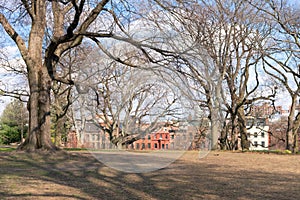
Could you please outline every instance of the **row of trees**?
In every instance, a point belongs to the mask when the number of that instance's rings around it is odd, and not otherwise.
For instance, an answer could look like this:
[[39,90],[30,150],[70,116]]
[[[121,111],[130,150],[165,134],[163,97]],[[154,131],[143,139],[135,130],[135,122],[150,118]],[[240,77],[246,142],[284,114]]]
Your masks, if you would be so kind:
[[[155,122],[163,118],[171,117],[175,118],[184,117],[187,110],[202,111],[211,120],[212,143],[215,149],[219,138],[221,149],[236,149],[236,132],[240,133],[241,145],[244,150],[250,147],[247,136],[246,117],[251,106],[262,101],[275,101],[277,90],[282,89],[290,95],[291,105],[285,139],[287,149],[298,151],[298,131],[300,124],[300,116],[295,111],[300,88],[299,83],[299,13],[293,2],[278,0],[261,1],[251,0],[197,0],[171,1],[158,0],[130,1],[121,0],[117,1],[103,0],[99,1],[71,0],[34,1],[22,0],[7,4],[1,3],[0,22],[4,30],[18,48],[27,68],[26,73],[30,95],[28,100],[29,120],[29,134],[24,143],[19,148],[23,150],[48,149],[56,149],[50,139],[50,126],[51,100],[55,103],[52,112],[61,123],[57,123],[57,136],[66,119],[76,121],[79,112],[83,123],[85,115],[100,116],[106,125],[101,127],[110,134],[111,139],[116,145],[123,144],[129,137],[132,142],[134,137],[127,136],[137,134],[139,129],[133,130],[131,124],[149,121]],[[9,91],[2,89],[2,94],[9,95]],[[82,130],[82,125],[77,125],[77,131]]]

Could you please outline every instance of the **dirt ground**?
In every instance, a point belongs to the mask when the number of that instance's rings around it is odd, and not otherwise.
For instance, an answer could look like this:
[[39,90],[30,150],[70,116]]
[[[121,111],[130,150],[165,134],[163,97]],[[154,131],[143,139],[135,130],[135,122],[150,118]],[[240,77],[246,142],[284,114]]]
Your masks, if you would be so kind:
[[74,152],[51,154],[31,154],[11,152],[1,152],[0,157],[0,199],[117,199],[197,199],[237,199],[241,200],[252,199],[300,199],[300,155],[285,155],[250,153],[212,152],[202,159],[198,159],[198,152],[188,152],[173,163],[162,169],[146,173],[128,173],[111,169],[97,160],[88,152]]

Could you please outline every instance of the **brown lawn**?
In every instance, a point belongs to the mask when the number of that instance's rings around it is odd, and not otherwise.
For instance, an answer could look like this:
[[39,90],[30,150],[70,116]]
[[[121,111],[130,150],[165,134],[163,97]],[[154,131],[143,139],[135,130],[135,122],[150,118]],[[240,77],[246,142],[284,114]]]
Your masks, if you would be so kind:
[[204,158],[198,159],[197,152],[187,152],[181,158],[165,168],[156,171],[145,173],[126,173],[109,168],[97,160],[87,152],[79,152],[50,154],[31,154],[11,152],[7,153],[1,152],[0,157],[0,199],[124,199],[219,199],[238,199],[242,200],[251,199],[300,199],[300,156],[292,155],[284,155],[249,153],[212,152]]

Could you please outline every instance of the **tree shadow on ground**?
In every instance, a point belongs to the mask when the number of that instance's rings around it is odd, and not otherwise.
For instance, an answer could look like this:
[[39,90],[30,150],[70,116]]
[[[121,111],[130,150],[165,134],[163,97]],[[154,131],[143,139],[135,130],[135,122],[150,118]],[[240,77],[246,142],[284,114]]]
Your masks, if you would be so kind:
[[179,159],[167,167],[153,172],[143,173],[127,173],[115,170],[108,167],[101,163],[88,153],[71,153],[45,154],[7,153],[1,153],[0,156],[0,199],[95,199],[297,199],[300,194],[299,188],[300,173],[283,173],[269,172],[265,170],[242,168],[237,165],[224,162],[220,159],[215,163],[213,159],[197,161],[181,160]]

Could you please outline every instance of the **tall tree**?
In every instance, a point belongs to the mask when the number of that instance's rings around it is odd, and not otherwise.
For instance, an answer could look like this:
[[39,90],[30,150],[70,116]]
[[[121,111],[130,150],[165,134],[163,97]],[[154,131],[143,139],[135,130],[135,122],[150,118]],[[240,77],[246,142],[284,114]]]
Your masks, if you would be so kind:
[[[64,52],[81,44],[84,36],[103,37],[111,37],[114,29],[114,18],[108,7],[109,0],[93,1],[87,1],[83,0],[77,1],[73,0],[69,1],[55,0],[48,1],[42,0],[23,0],[10,3],[2,2],[0,16],[0,22],[4,30],[11,38],[17,46],[26,64],[28,75],[27,75],[30,93],[30,97],[28,105],[29,113],[29,134],[25,141],[18,149],[32,151],[37,149],[54,150],[57,148],[52,144],[50,137],[50,96],[52,83],[54,80],[69,84],[73,84],[73,80],[60,78],[56,72],[57,63]],[[98,27],[96,30],[91,27],[100,18],[104,19],[100,22],[102,27]],[[21,33],[17,23],[21,20],[26,26]],[[109,13],[103,17],[103,12]]]
[[[170,118],[174,119],[181,116],[181,112],[177,109],[181,106],[179,105],[180,94],[175,92],[175,86],[168,85],[166,78],[155,73],[155,71],[129,67],[116,61],[111,61],[105,54],[94,51],[89,53],[87,58],[78,70],[78,84],[76,97],[78,96],[77,100],[81,102],[78,107],[84,109],[80,111],[80,122],[84,124],[85,116],[92,117],[99,128],[108,134],[112,143],[120,148],[126,144],[130,144],[141,137],[145,133],[151,132],[157,128],[157,123]],[[124,45],[114,47],[116,52],[118,52],[120,57],[125,57],[125,55],[120,55],[120,51],[125,48]],[[124,52],[128,60],[135,55],[128,52]],[[83,138],[81,131],[78,130],[80,138]],[[104,59],[97,60],[100,56]],[[88,66],[95,65],[92,69]],[[80,129],[81,125],[76,128]]]
[[[161,17],[155,16],[153,20],[161,30],[169,30],[165,27],[176,27],[169,31],[170,38],[168,42],[177,50],[176,65],[176,71],[183,74],[191,83],[191,88],[195,89],[194,91],[199,93],[198,97],[199,106],[203,106],[208,108],[212,126],[212,140],[213,146],[216,146],[218,137],[220,137],[221,147],[234,148],[234,144],[226,145],[228,138],[236,138],[234,133],[240,133],[241,145],[244,150],[250,146],[247,137],[246,119],[245,107],[255,101],[274,97],[274,93],[259,95],[255,93],[259,87],[259,76],[257,68],[261,59],[260,53],[256,48],[266,39],[266,34],[258,33],[258,23],[263,23],[254,20],[257,11],[245,1],[232,1],[211,0],[209,1],[202,1],[183,3],[182,6],[173,7],[167,3],[159,5],[170,14],[164,22]],[[228,113],[231,121],[230,129],[226,129],[227,125],[225,119],[226,113]],[[181,63],[177,61],[181,59]]]
[[286,136],[285,140],[286,144],[286,149],[294,152],[295,153],[299,151],[298,130],[300,126],[300,113],[296,111],[299,104],[300,82],[300,67],[299,69],[300,55],[299,53],[300,45],[299,7],[288,1],[272,0],[266,2],[254,1],[249,1],[253,7],[260,11],[257,17],[266,21],[268,25],[263,28],[270,33],[268,40],[265,44],[260,46],[264,59],[263,68],[265,72],[283,86],[289,95],[290,99],[290,110],[287,122]]

